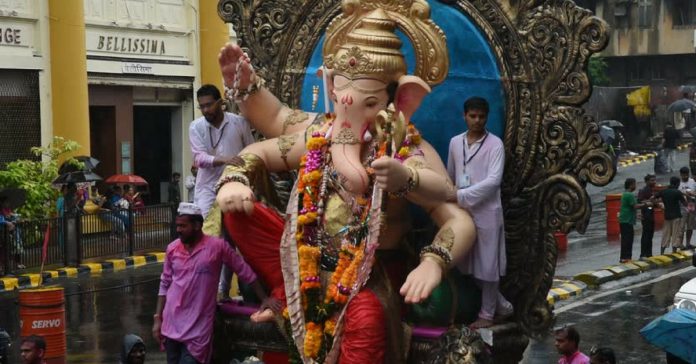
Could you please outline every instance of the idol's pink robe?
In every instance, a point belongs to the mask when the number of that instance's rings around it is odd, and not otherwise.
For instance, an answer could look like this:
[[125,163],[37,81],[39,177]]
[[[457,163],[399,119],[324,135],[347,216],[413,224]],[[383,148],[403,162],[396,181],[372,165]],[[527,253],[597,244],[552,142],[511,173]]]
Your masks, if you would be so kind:
[[[505,275],[506,260],[504,226],[500,187],[503,175],[505,154],[502,141],[496,136],[489,132],[486,137],[482,138],[471,146],[465,145],[465,133],[456,136],[450,140],[448,163],[448,173],[458,188],[457,195],[458,204],[472,214],[477,230],[477,240],[472,250],[462,261],[457,264],[461,271],[466,274],[473,274],[475,278],[485,281],[498,281],[500,276]],[[464,176],[465,172],[470,177],[470,186],[464,189]],[[466,157],[468,161],[465,168],[464,155],[464,148],[467,148]]]

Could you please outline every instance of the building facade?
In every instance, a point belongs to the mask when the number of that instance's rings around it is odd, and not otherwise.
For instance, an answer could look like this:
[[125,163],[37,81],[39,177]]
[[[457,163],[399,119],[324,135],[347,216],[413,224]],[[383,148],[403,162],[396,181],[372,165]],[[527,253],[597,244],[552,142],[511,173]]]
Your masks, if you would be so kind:
[[196,117],[195,91],[203,82],[222,86],[216,59],[220,47],[230,40],[228,27],[217,15],[217,0],[0,0],[0,123],[0,163],[26,157],[30,146],[47,145],[55,135],[78,141],[82,147],[79,154],[90,155],[102,161],[95,172],[105,177],[115,174],[138,174],[149,182],[150,202],[159,202],[166,193],[166,186],[173,172],[188,173],[191,163],[188,141],[188,123]]
[[46,12],[45,7],[39,6],[38,1],[20,1],[0,0],[0,121],[2,125],[0,132],[0,165],[18,159],[31,157],[30,148],[39,145],[46,139],[42,137],[42,131],[47,137],[51,133],[42,127],[42,119],[50,119],[50,112],[41,106],[41,101],[47,98],[49,93],[46,75],[48,46]]
[[608,46],[601,54],[608,63],[608,74],[611,80],[610,86],[638,86],[649,85],[653,86],[696,85],[696,47],[696,0],[582,0],[577,2],[588,8],[608,22],[612,30]]

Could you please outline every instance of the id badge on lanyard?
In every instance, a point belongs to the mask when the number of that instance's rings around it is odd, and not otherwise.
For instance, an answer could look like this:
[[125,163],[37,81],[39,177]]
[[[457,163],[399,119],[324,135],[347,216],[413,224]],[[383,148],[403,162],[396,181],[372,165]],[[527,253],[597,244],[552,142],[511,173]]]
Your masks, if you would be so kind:
[[485,136],[476,150],[467,160],[467,144],[466,140],[467,136],[464,134],[463,143],[463,162],[462,174],[458,181],[458,188],[460,189],[467,188],[471,186],[471,176],[467,173],[466,168],[467,170],[467,165],[479,152],[486,140],[489,132],[486,132]]
[[469,175],[464,171],[460,178],[458,180],[458,188],[461,189],[470,187],[471,183],[471,179]]

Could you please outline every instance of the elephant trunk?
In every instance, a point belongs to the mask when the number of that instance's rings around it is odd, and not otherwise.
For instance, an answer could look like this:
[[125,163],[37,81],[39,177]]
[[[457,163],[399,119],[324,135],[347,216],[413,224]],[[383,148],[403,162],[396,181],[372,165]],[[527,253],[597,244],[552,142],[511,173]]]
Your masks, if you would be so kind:
[[331,154],[335,170],[339,173],[341,183],[348,192],[359,195],[365,192],[369,184],[369,178],[366,170],[361,161],[361,144],[358,135],[362,135],[362,131],[353,127],[349,125],[335,125],[340,128],[332,133]]

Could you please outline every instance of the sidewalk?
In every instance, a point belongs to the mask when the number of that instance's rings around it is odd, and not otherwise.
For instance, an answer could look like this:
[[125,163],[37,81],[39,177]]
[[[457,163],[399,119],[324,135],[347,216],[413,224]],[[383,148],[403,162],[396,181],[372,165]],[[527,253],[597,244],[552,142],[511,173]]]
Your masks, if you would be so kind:
[[[96,275],[104,272],[138,268],[144,266],[163,262],[165,257],[165,252],[153,252],[142,255],[129,257],[118,259],[109,259],[99,263],[90,263],[82,264],[77,267],[66,267],[53,270],[44,271],[42,275],[43,280],[43,284],[51,283],[58,278],[74,278],[78,276],[89,275]],[[40,277],[39,273],[28,273],[15,276],[8,276],[0,277],[0,293],[20,289],[39,287]]]
[[[646,153],[632,156],[622,157],[619,162],[619,167],[626,167],[644,162],[657,156],[657,152],[650,152]],[[688,149],[690,144],[688,143],[678,145],[677,150],[679,151],[683,151]]]

